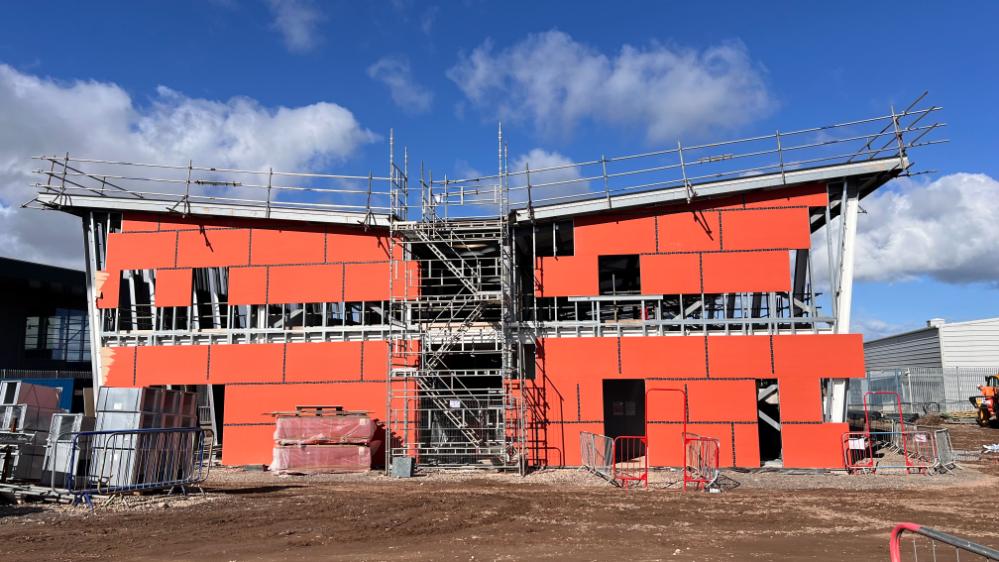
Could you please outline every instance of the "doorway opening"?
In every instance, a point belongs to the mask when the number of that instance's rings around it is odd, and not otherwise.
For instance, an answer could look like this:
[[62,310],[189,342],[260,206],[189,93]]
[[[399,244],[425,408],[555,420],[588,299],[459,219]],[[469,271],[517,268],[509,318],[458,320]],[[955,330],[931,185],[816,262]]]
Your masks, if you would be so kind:
[[760,459],[762,465],[779,463],[782,456],[779,387],[776,379],[763,379],[757,381],[757,398]]
[[603,384],[604,426],[604,435],[613,438],[621,436],[645,436],[645,379],[604,379]]

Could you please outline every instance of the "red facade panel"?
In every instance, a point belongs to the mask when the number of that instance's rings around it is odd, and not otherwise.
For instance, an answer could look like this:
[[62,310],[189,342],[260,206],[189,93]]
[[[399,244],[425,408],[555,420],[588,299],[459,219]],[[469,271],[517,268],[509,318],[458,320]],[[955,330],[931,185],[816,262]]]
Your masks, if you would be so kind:
[[128,213],[123,216],[121,224],[121,231],[126,233],[133,232],[149,232],[159,230],[159,219],[157,215],[152,215],[140,213]]
[[287,381],[305,382],[361,380],[361,342],[317,342],[315,343],[287,343],[285,375]]
[[392,282],[392,292],[394,297],[398,299],[414,299],[420,296],[420,266],[419,262],[413,261],[405,261],[402,267],[396,269],[393,275]]
[[325,261],[325,233],[305,230],[282,230],[261,228],[253,230],[251,238],[251,252],[250,263],[254,265],[299,264],[321,263]]
[[710,209],[687,212],[680,212],[663,215],[658,217],[658,252],[683,252],[720,250],[720,218],[718,212]]
[[622,376],[629,378],[665,377],[670,378],[706,378],[706,363],[705,340],[703,336],[671,336],[649,337],[629,337],[621,338],[621,366]]
[[580,441],[580,432],[587,432],[599,434],[604,433],[603,424],[599,423],[575,423],[573,424],[556,424],[551,426],[548,431],[548,444],[545,453],[550,460],[556,462],[561,462],[566,466],[581,466]]
[[384,380],[388,374],[388,361],[389,347],[388,342],[376,340],[363,341],[362,374],[366,380],[371,379],[376,380],[380,379]]
[[249,264],[249,229],[206,229],[202,230],[182,231],[177,234],[178,240],[177,265],[183,267],[218,267]]
[[269,268],[268,293],[268,302],[273,304],[288,303],[296,303],[341,302],[343,292],[343,264],[324,264],[322,265],[278,266]]
[[176,234],[168,232],[150,232],[148,233],[112,233],[108,235],[106,267],[108,271],[116,271],[126,269],[154,269],[171,267],[175,266],[176,244]]
[[192,294],[193,272],[189,269],[167,269],[156,271],[156,278],[154,299],[156,307],[171,307],[176,306],[184,307],[192,305]]
[[687,390],[690,422],[756,422],[758,418],[757,411],[756,380],[706,380],[684,382]]
[[771,345],[770,336],[719,335],[707,337],[708,353],[709,377],[714,378],[772,378]]
[[119,293],[121,281],[121,275],[120,271],[115,270],[113,271],[95,271],[95,283],[96,305],[98,309],[110,309],[117,308],[119,304]]
[[576,256],[588,256],[651,253],[655,252],[655,221],[652,217],[624,218],[614,218],[601,215],[577,218],[574,222],[574,251]]
[[684,446],[683,435],[683,427],[680,423],[672,424],[663,424],[649,423],[646,430],[648,443],[648,462],[651,467],[680,467],[683,463]]
[[800,249],[810,248],[810,226],[807,208],[790,207],[792,208],[738,210],[726,211],[722,213],[722,247],[726,250]]
[[646,384],[646,419],[648,423],[661,422],[683,423],[685,407],[684,400],[684,394],[675,391],[685,391],[686,381],[654,381],[648,380]]
[[751,424],[733,424],[735,456],[735,466],[742,467],[759,467],[761,464],[759,444],[759,429],[757,423]]
[[700,254],[659,254],[657,255],[640,255],[640,282],[642,294],[651,295],[678,294],[701,294],[701,281]]
[[750,208],[781,207],[801,206],[808,207],[825,207],[828,202],[827,192],[825,184],[806,184],[773,190],[748,193],[745,197],[745,207]]
[[[215,384],[253,382],[281,382],[283,375],[284,344],[222,344],[211,346],[209,377],[210,383]],[[227,409],[229,401],[228,395],[226,401]]]
[[103,378],[102,385],[116,387],[134,387],[136,347],[102,347],[100,351],[101,355],[101,367]]
[[[224,420],[226,424],[267,423],[275,420],[269,413],[277,411],[294,411],[296,406],[309,405],[338,405],[348,410],[368,411],[373,419],[384,422],[385,400],[385,388],[384,383],[346,382],[325,384],[271,384],[231,385],[226,387]],[[228,435],[226,443],[228,447]]]
[[782,422],[823,422],[822,399],[821,385],[819,377],[794,376],[781,378],[778,381],[780,405],[780,417]]
[[552,338],[541,340],[538,346],[539,355],[544,354],[539,361],[544,375],[558,382],[572,380],[613,378],[618,374],[618,359],[617,338]]
[[267,303],[267,267],[240,267],[229,269],[229,292],[228,297],[230,305],[240,305],[263,304]]
[[592,296],[599,295],[599,285],[598,260],[596,256],[561,256],[557,257],[539,257],[535,275],[535,295],[541,297],[566,296]]
[[343,300],[348,302],[361,301],[378,301],[390,299],[389,281],[390,273],[390,265],[387,261],[380,263],[345,264]]
[[857,378],[865,376],[862,334],[804,334],[802,335],[777,335],[773,337],[775,374],[780,378],[791,377]]
[[270,465],[272,461],[272,452],[274,444],[274,437],[275,425],[272,423],[267,425],[258,425],[228,426],[224,427],[225,443],[222,454],[222,464],[230,466],[257,465]]
[[331,227],[327,235],[326,256],[326,261],[332,262],[385,261],[389,260],[389,240],[387,236],[377,234],[373,232],[367,233],[353,229]]
[[842,447],[842,435],[849,431],[847,423],[797,424],[783,423],[781,434],[783,453],[783,467],[788,468],[820,468],[835,469],[844,467],[844,461]]
[[728,252],[703,254],[702,262],[703,274],[703,292],[708,293],[718,293],[790,291],[791,279],[789,254],[785,251],[773,251],[769,252]]
[[186,345],[182,346],[143,346],[138,349],[136,361],[136,385],[141,386],[180,384],[201,385],[206,383],[208,376],[208,358],[209,350],[208,346],[198,345]]

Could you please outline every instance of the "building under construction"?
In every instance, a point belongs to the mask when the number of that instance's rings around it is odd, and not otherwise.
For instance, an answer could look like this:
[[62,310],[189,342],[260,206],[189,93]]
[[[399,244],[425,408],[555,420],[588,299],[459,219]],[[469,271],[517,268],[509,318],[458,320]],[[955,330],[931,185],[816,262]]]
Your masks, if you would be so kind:
[[842,468],[847,380],[865,375],[862,338],[849,332],[854,246],[860,200],[887,182],[910,171],[909,151],[933,143],[935,108],[916,104],[882,117],[730,141],[686,146],[539,169],[509,169],[501,133],[495,175],[445,180],[421,169],[417,180],[405,152],[391,148],[386,173],[354,176],[124,162],[45,155],[34,206],[80,215],[85,239],[94,384],[102,386],[208,385],[223,441],[223,462],[232,466],[270,462],[275,412],[320,403],[367,411],[384,427],[386,461],[411,456],[420,466],[514,468],[580,465],[579,433],[647,437],[650,465],[680,465],[685,431],[718,439],[721,466],[756,467],[773,460],[787,467]]

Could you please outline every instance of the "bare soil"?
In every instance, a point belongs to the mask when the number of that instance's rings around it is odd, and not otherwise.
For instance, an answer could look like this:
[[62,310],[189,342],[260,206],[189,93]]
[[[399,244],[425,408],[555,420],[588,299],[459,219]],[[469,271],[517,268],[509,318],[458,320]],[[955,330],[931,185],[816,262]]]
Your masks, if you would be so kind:
[[915,521],[995,547],[999,546],[999,511],[981,508],[983,496],[993,507],[999,486],[999,464],[975,455],[984,443],[999,442],[999,429],[984,429],[971,425],[950,425],[955,448],[966,450],[961,470],[940,476],[853,476],[831,473],[725,472],[725,490],[720,494],[684,493],[662,487],[673,475],[659,472],[650,490],[620,490],[593,475],[574,470],[544,471],[525,477],[461,472],[397,480],[377,474],[286,477],[228,469],[214,470],[203,495],[130,497],[95,510],[38,504],[0,507],[0,560],[189,560],[208,561],[261,560],[610,560],[887,560],[888,532],[897,521]]

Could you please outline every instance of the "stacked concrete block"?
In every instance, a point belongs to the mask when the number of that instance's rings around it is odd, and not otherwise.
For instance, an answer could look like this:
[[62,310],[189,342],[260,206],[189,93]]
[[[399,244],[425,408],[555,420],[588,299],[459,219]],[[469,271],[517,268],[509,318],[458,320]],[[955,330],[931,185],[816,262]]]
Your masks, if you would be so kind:
[[19,442],[15,445],[8,445],[0,454],[0,474],[16,480],[37,480],[41,478],[52,415],[65,411],[59,407],[61,389],[32,384],[19,381],[0,381],[0,431],[8,434]]
[[331,415],[279,415],[276,422],[275,443],[270,470],[276,472],[309,474],[331,472],[364,472],[371,469],[373,454],[381,447],[381,442],[374,439],[376,432],[376,425],[367,415],[355,413],[346,413]]

